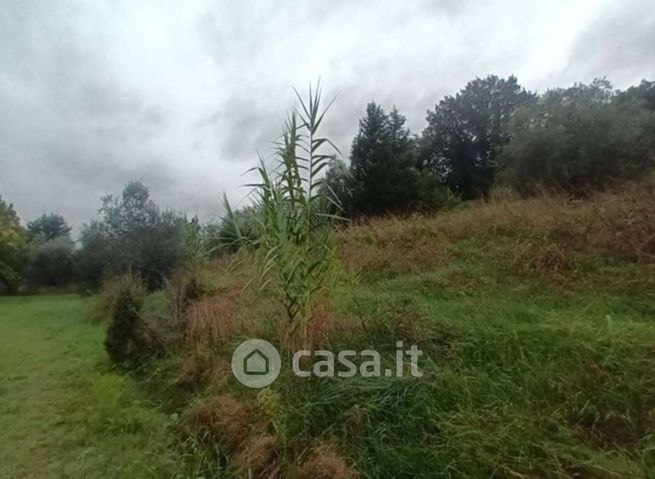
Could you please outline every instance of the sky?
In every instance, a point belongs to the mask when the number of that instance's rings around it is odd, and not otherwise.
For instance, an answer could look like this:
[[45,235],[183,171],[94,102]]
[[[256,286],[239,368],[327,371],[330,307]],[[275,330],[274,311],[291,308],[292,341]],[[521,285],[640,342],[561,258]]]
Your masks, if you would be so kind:
[[476,77],[516,75],[523,86],[535,91],[606,77],[620,89],[655,77],[655,6],[652,0],[361,0],[233,0],[139,0],[76,1],[44,0],[0,0],[0,196],[13,204],[24,223],[46,212],[60,212],[75,229],[96,216],[102,195],[119,193],[128,181],[142,179],[159,205],[212,221],[220,218],[223,191],[235,205],[246,203],[247,170],[271,150],[287,112],[295,107],[294,87],[303,92],[321,77],[325,100],[337,96],[322,130],[346,157],[367,103],[373,99],[388,109],[395,105],[407,118],[412,131],[419,134],[425,126],[426,111]]

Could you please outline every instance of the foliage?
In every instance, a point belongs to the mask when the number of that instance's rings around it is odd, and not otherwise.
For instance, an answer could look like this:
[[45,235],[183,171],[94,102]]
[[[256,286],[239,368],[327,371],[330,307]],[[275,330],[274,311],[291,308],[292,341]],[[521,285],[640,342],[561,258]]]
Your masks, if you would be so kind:
[[70,236],[71,227],[67,224],[63,216],[53,213],[48,214],[44,214],[35,220],[28,222],[27,229],[32,237],[33,238],[39,238],[40,241],[48,241],[63,237],[69,238]]
[[469,83],[454,96],[447,96],[436,105],[434,111],[428,111],[427,120],[428,124],[423,133],[421,143],[421,163],[423,170],[436,173],[448,187],[464,200],[486,195],[494,183],[496,170],[496,158],[498,151],[508,143],[510,138],[508,123],[513,113],[517,108],[534,102],[535,96],[521,87],[514,75],[504,79],[492,75],[483,79],[477,78]]
[[146,292],[139,277],[130,272],[115,279],[111,284],[112,291],[111,312],[111,320],[108,327],[105,342],[105,348],[112,362],[119,364],[131,359],[135,359],[149,349],[149,345],[142,330],[143,324],[141,312]]
[[634,178],[644,174],[655,164],[655,112],[645,109],[642,102],[624,97],[618,100],[608,81],[597,80],[588,85],[577,84],[570,88],[549,90],[535,104],[518,111],[512,120],[510,128],[512,139],[500,156],[499,162],[504,171],[502,177],[512,185],[523,190],[533,190],[537,185],[542,184],[578,191],[602,187],[621,178]]
[[182,336],[184,326],[183,323],[184,315],[188,307],[194,302],[199,300],[208,291],[196,269],[188,268],[190,269],[181,269],[177,271],[164,281],[163,289],[168,309],[172,319],[175,332]]
[[260,277],[263,286],[272,283],[281,288],[282,299],[291,331],[311,319],[314,299],[323,286],[332,258],[332,248],[330,242],[331,224],[335,216],[329,211],[338,205],[338,201],[326,192],[320,174],[328,165],[331,156],[322,151],[329,145],[336,150],[330,140],[319,136],[319,128],[329,107],[321,109],[321,88],[319,83],[314,93],[310,87],[308,101],[303,101],[299,94],[300,108],[288,117],[283,134],[277,145],[277,171],[269,171],[262,160],[257,170],[261,182],[252,185],[257,216],[255,241],[250,240],[241,232],[237,218],[226,200],[227,217],[239,239],[255,249],[259,259]]
[[5,290],[11,292],[15,291],[18,287],[20,278],[19,273],[25,258],[26,244],[26,235],[20,224],[20,220],[15,211],[12,204],[7,204],[0,196],[0,294]]
[[256,240],[257,229],[256,225],[258,212],[255,206],[246,206],[239,209],[232,211],[231,215],[223,217],[218,224],[210,224],[205,227],[204,233],[207,249],[211,252],[212,256],[218,256],[225,252],[230,253],[234,253],[238,250],[244,239],[250,242]]
[[633,86],[627,89],[625,92],[621,93],[617,99],[619,101],[639,101],[647,110],[655,111],[655,81],[650,81],[643,79],[638,86]]
[[395,107],[388,115],[381,106],[371,102],[367,107],[366,116],[360,120],[359,131],[353,141],[351,153],[352,206],[348,208],[358,214],[368,215],[410,211],[416,209],[435,207],[430,202],[434,197],[434,192],[441,187],[435,178],[431,178],[429,172],[420,173],[417,167],[417,152],[416,143],[405,126],[406,120]]
[[350,170],[344,161],[335,156],[329,161],[323,183],[324,194],[330,195],[338,201],[338,205],[335,205],[332,212],[335,214],[341,214],[345,216],[351,216],[353,213],[354,178]]
[[181,235],[180,239],[182,254],[182,259],[181,261],[193,268],[199,266],[208,256],[210,252],[206,243],[202,226],[197,216],[195,216],[189,221],[185,216],[181,221]]
[[60,236],[52,239],[43,241],[33,240],[31,244],[25,270],[25,276],[28,282],[33,285],[50,286],[61,286],[72,283],[75,279],[75,266],[74,262],[75,244],[68,236]]
[[70,237],[71,228],[60,214],[51,213],[43,215],[27,224],[27,230],[29,238],[28,252],[24,269],[24,276],[29,285],[36,286],[60,287],[71,283],[75,280],[75,244]]
[[104,275],[122,274],[130,270],[139,272],[149,290],[161,287],[162,279],[189,257],[184,240],[189,222],[183,217],[170,210],[162,210],[151,200],[148,188],[139,181],[128,183],[119,199],[109,196],[103,197],[100,218],[84,225],[80,237],[81,249],[79,257],[79,270],[81,278],[90,284],[98,285]]

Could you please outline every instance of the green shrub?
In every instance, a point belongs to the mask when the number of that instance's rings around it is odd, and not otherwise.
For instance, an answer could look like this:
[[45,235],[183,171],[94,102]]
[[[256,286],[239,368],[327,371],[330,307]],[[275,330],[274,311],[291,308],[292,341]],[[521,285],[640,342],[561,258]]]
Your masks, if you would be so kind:
[[107,295],[111,304],[111,320],[108,327],[105,343],[105,347],[112,362],[118,364],[126,361],[135,359],[150,349],[150,343],[145,332],[141,312],[145,296],[145,289],[139,276],[129,273],[115,279],[106,287],[110,289]]
[[184,315],[188,307],[193,303],[208,293],[208,289],[197,271],[192,269],[184,269],[176,272],[164,281],[163,291],[165,296],[167,305],[173,324],[176,333],[181,334],[184,328]]
[[204,230],[204,235],[206,247],[212,257],[217,257],[226,253],[235,253],[243,243],[243,238],[250,242],[255,241],[257,233],[256,228],[257,215],[258,213],[255,207],[251,206],[247,206],[233,211],[231,217],[225,217],[218,223],[213,223],[206,226]]
[[63,236],[45,241],[39,241],[32,243],[27,262],[25,273],[26,278],[29,284],[39,286],[63,286],[72,283],[75,279],[74,256],[74,242],[68,237]]

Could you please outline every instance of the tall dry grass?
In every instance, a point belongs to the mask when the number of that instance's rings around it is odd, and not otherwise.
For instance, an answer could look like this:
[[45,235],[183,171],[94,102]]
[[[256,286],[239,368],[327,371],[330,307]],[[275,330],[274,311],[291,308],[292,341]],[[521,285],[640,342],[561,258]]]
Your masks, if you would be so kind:
[[537,268],[565,269],[570,251],[590,249],[624,255],[637,260],[650,263],[655,262],[655,181],[649,180],[637,183],[626,183],[611,190],[594,194],[584,199],[573,199],[563,194],[544,193],[530,198],[522,198],[508,191],[498,192],[487,201],[471,202],[457,209],[431,216],[418,215],[408,218],[393,217],[374,219],[354,225],[341,231],[337,237],[341,260],[363,271],[378,271],[408,272],[430,270],[454,255],[452,246],[460,240],[475,238],[506,238],[511,244],[507,251],[509,261],[525,264],[534,263]]

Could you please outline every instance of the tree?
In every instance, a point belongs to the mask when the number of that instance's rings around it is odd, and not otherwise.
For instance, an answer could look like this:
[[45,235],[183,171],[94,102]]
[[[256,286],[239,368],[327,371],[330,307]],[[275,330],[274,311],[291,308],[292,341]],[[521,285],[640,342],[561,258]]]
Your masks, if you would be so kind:
[[115,275],[132,271],[140,274],[148,288],[153,289],[160,287],[164,277],[179,265],[185,259],[184,239],[186,219],[170,210],[163,211],[151,200],[148,188],[138,180],[127,184],[119,199],[110,195],[102,198],[102,206],[99,211],[100,218],[84,225],[80,236],[81,250],[79,256],[79,270],[83,280],[93,285],[97,285],[104,274]]
[[621,178],[634,178],[647,172],[655,163],[655,112],[644,107],[643,101],[618,95],[606,80],[600,78],[588,85],[578,84],[566,89],[552,89],[543,94],[536,104],[520,109],[512,120],[510,127],[512,138],[499,158],[503,180],[522,190],[530,190],[537,184],[560,187],[574,191],[598,188]]
[[75,243],[67,236],[60,236],[50,240],[39,240],[31,242],[25,271],[25,276],[29,284],[43,286],[49,286],[53,287],[62,286],[72,283],[75,278],[75,268],[74,263]]
[[64,237],[69,238],[71,229],[67,224],[63,216],[53,213],[49,214],[45,214],[27,224],[27,229],[33,238],[36,237],[41,237],[44,241],[54,240],[55,238]]
[[19,274],[25,256],[26,246],[26,236],[24,231],[20,224],[20,220],[15,211],[12,204],[7,204],[0,195],[0,293],[4,291],[13,292],[18,288],[20,276]]
[[70,238],[70,228],[62,216],[54,213],[44,214],[35,220],[28,223],[27,228],[29,235],[29,251],[24,271],[24,275],[29,284],[43,286],[61,286],[74,282],[74,260],[75,244]]
[[427,118],[428,125],[423,132],[421,143],[421,167],[438,175],[449,188],[463,199],[469,199],[485,195],[494,183],[496,171],[496,155],[510,140],[509,120],[518,107],[535,102],[535,95],[522,88],[514,76],[503,79],[493,75],[483,79],[477,78],[469,83],[455,96],[447,96],[436,105],[434,111],[428,111]]
[[639,85],[628,88],[626,91],[619,95],[618,101],[622,102],[639,101],[647,110],[655,111],[655,81],[648,81],[644,79]]
[[351,152],[351,171],[353,186],[353,209],[356,213],[365,215],[407,211],[425,206],[425,198],[429,196],[425,189],[429,185],[436,184],[423,181],[417,167],[417,153],[416,142],[405,125],[406,120],[395,107],[388,115],[381,106],[372,102],[367,105],[366,116],[360,120],[359,131],[353,142]]

